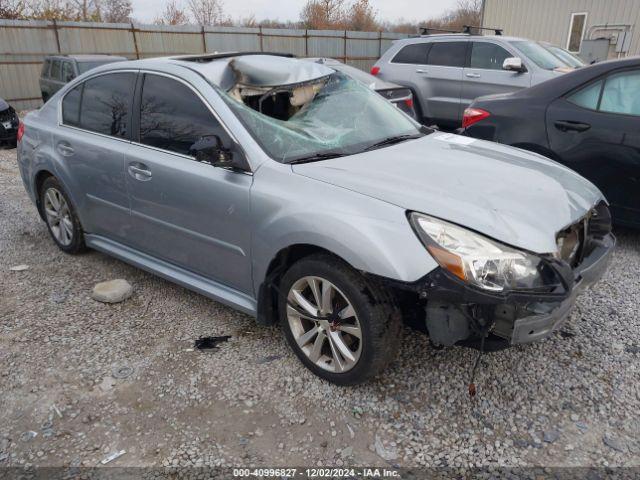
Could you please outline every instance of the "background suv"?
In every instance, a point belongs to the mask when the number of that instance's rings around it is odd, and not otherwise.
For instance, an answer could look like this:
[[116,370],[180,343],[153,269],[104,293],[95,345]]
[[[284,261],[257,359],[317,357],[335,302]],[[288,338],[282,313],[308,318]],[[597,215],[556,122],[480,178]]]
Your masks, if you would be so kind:
[[80,75],[95,67],[110,63],[122,61],[126,61],[128,59],[120,56],[98,55],[76,55],[72,56],[50,56],[45,58],[43,65],[39,82],[43,101],[45,102],[64,85]]
[[535,85],[574,68],[539,43],[525,39],[502,36],[484,36],[464,34],[438,34],[398,40],[383,55],[373,67],[371,73],[385,80],[409,87],[413,90],[417,113],[424,123],[434,123],[444,127],[455,128],[460,126],[464,109],[476,98],[483,95],[510,92]]

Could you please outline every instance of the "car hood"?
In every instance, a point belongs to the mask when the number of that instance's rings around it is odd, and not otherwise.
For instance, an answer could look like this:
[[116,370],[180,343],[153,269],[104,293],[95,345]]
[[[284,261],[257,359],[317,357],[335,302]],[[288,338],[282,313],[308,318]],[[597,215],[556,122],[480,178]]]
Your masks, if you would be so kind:
[[571,170],[542,156],[514,148],[456,135],[437,132],[422,138],[355,155],[293,166],[295,173],[379,199],[409,210],[428,214],[474,230],[507,244],[537,253],[549,253],[557,251],[556,234],[585,215],[602,197],[600,191],[591,183]]

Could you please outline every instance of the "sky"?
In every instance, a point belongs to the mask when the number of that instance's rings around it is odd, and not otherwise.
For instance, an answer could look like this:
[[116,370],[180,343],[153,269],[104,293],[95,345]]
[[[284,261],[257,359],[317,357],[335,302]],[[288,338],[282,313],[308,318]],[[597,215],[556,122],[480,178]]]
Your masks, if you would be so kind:
[[[251,15],[255,16],[256,20],[273,19],[298,21],[301,10],[306,1],[302,0],[223,0],[224,12],[233,19],[247,18]],[[455,6],[457,0],[369,0],[378,13],[378,20],[387,20],[394,21],[399,19],[412,20],[422,20],[435,17]],[[160,14],[167,0],[132,0],[134,19],[142,23],[150,22]],[[182,4],[186,5],[186,0],[182,0]]]

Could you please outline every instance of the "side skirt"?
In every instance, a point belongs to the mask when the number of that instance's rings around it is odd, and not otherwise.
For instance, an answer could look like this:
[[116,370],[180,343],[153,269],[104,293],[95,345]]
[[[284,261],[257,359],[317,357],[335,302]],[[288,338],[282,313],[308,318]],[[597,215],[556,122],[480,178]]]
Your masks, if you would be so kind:
[[167,280],[182,286],[254,317],[257,317],[257,303],[255,299],[241,292],[210,279],[144,253],[102,236],[91,234],[85,234],[85,242],[88,247],[100,251],[146,271],[157,275]]

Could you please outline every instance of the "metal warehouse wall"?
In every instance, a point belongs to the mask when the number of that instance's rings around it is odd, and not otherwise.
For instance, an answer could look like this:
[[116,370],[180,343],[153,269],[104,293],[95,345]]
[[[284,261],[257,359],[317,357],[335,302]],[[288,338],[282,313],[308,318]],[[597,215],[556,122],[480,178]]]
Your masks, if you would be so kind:
[[37,108],[42,104],[38,80],[44,56],[56,54],[108,54],[124,56],[131,59],[180,54],[190,54],[232,51],[256,51],[293,53],[298,56],[319,57],[333,57],[367,71],[393,41],[407,35],[385,32],[372,32],[270,29],[254,28],[198,26],[194,25],[174,26],[126,24],[0,20],[0,96],[8,101],[17,109]]
[[631,31],[633,36],[628,55],[637,55],[640,51],[640,34],[635,27],[640,24],[640,0],[484,0],[484,7],[483,26],[504,28],[505,35],[511,35],[547,41],[566,48],[572,13],[588,12],[585,33],[586,34],[591,26],[603,24],[629,24],[633,27]]

